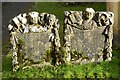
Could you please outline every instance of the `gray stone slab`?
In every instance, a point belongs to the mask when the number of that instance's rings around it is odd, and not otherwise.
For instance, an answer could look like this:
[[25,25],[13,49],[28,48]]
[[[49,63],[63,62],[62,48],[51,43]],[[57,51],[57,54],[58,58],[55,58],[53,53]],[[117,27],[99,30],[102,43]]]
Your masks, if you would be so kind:
[[[69,60],[65,60],[69,62],[74,61],[73,63],[81,63],[96,62],[100,62],[104,60],[106,60],[110,61],[112,56],[111,57],[112,51],[112,39],[113,34],[112,30],[113,20],[114,14],[110,12],[96,12],[91,8],[86,8],[86,10],[84,11],[65,11],[65,26],[64,24],[65,32],[64,30],[65,36],[64,35],[65,42],[65,46],[64,44],[66,51],[66,59],[70,59]],[[73,16],[78,16],[77,18],[73,18]],[[79,58],[76,59],[75,55]],[[69,54],[72,56],[67,56]],[[78,57],[79,56],[80,54],[80,57]],[[70,13],[71,12],[73,13]],[[80,23],[82,24],[79,24]],[[78,60],[80,61],[77,61]]]

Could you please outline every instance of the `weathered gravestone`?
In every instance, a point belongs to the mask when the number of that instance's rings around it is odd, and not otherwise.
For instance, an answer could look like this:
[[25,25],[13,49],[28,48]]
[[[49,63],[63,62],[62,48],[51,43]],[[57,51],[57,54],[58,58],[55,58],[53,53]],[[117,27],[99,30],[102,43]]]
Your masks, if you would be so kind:
[[59,31],[59,26],[58,19],[56,19],[56,16],[52,14],[44,13],[39,14],[38,12],[32,12],[28,13],[24,13],[17,16],[13,18],[10,22],[8,26],[10,33],[10,39],[12,46],[12,50],[13,54],[12,59],[13,71],[15,71],[21,66],[27,66],[31,64],[36,64],[44,62],[54,63],[53,62],[56,57],[55,52],[57,52],[59,50],[60,44],[59,34],[58,29]]
[[43,65],[47,63],[55,65],[55,64],[68,63],[79,64],[83,64],[93,62],[100,62],[104,60],[110,61],[112,56],[112,49],[113,29],[112,29],[114,14],[111,12],[96,12],[91,8],[86,8],[86,10],[84,11],[65,11],[64,30],[64,47],[63,49],[60,45],[59,30],[59,25],[60,27],[59,21],[56,17],[56,16],[52,14],[44,13],[39,14],[38,12],[32,12],[20,14],[12,19],[9,24],[8,27],[10,34],[10,39],[12,46],[12,55],[13,53],[12,59],[13,71],[15,71],[21,66],[25,66],[29,65],[33,66],[34,65],[39,66]]
[[65,11],[64,14],[65,12],[64,29],[65,27],[64,31],[65,35],[64,37],[65,43],[64,45],[66,53],[65,58],[66,58],[66,62],[76,63],[85,64],[83,63],[96,62],[100,62],[104,60],[106,60],[110,61],[112,56],[112,48],[113,30],[112,28],[114,15],[113,14],[112,12],[96,12],[91,8],[86,8],[86,10],[84,11]]

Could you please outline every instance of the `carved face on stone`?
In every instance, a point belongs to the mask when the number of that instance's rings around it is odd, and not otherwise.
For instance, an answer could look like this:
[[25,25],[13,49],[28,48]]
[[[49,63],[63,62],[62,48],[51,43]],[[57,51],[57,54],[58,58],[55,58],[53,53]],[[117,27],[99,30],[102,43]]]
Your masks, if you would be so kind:
[[32,23],[38,23],[39,15],[39,13],[37,12],[30,12],[29,15],[30,15],[30,19]]
[[50,26],[54,25],[56,18],[54,15],[49,15],[48,20],[48,22]]
[[86,8],[85,13],[84,11],[84,16],[86,20],[91,20],[93,17],[95,12],[94,9],[90,8]]
[[41,13],[39,16],[39,21],[44,21],[45,16],[44,18],[44,16],[48,13]]

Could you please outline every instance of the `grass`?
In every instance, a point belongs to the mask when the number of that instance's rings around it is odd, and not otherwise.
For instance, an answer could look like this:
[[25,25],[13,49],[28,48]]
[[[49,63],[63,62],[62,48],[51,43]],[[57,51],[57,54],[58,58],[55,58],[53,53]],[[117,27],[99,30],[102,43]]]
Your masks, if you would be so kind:
[[[12,72],[12,65],[11,52],[10,52],[5,56],[2,57],[2,77],[3,79],[8,78],[97,78],[118,78],[120,77],[119,74],[120,68],[119,70],[120,64],[119,55],[120,51],[113,49],[113,58],[111,62],[106,62],[104,61],[100,63],[93,63],[82,65],[64,65],[66,64],[59,66],[53,67],[49,66],[45,66],[40,68],[36,67],[33,67],[27,68],[23,70],[21,69],[16,72]],[[37,3],[36,8],[35,6],[32,10],[40,12],[40,13],[45,12],[53,14],[55,14],[60,21],[60,33],[63,31],[63,25],[64,15],[64,11],[75,10],[83,10],[88,7],[92,7],[96,10],[94,11],[104,11],[106,10],[106,6],[105,3],[86,3],[74,6],[73,5],[65,6],[64,3],[56,2],[51,2],[47,3],[41,2],[42,3]],[[63,34],[60,34],[61,40],[62,38],[63,40]]]
[[59,66],[54,67],[52,66],[37,67],[33,67],[27,68],[23,70],[24,69],[21,69],[16,72],[12,72],[11,56],[10,52],[8,55],[4,56],[3,55],[2,72],[2,78],[97,78],[95,77],[100,78],[118,78],[120,77],[119,73],[120,69],[119,70],[120,64],[119,55],[120,51],[119,51],[115,49],[113,49],[113,55],[112,59],[113,58],[111,62],[108,62],[104,61],[100,63],[91,63],[83,65],[66,65],[66,64]]

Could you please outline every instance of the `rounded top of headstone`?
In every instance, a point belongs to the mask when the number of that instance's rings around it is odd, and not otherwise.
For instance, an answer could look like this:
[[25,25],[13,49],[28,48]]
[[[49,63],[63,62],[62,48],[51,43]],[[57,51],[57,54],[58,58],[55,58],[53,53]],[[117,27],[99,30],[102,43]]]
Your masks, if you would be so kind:
[[92,8],[86,8],[85,11],[88,12],[95,13],[94,9]]

